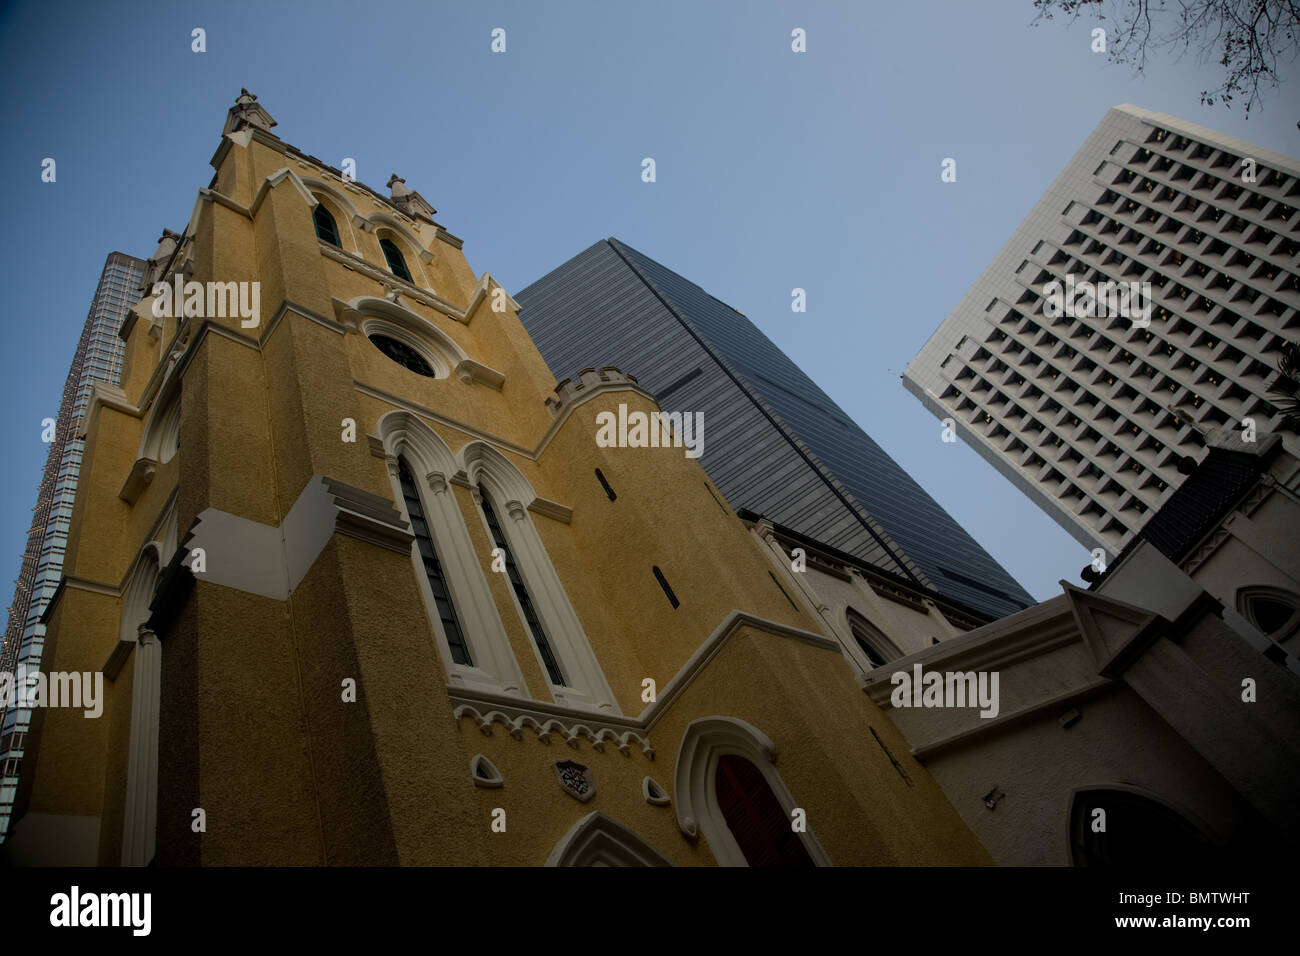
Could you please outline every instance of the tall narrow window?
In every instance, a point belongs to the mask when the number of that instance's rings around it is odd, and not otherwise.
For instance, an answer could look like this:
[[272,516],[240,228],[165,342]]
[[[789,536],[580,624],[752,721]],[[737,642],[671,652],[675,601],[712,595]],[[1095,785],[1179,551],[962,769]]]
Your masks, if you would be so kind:
[[567,686],[558,662],[553,652],[526,586],[517,568],[486,490],[480,484],[481,507],[496,548],[500,549],[503,556],[507,575],[546,669],[550,682],[557,686]]
[[398,277],[408,282],[413,281],[402,254],[396,244],[389,239],[383,237],[379,243],[384,254],[390,271]]
[[466,666],[472,666],[470,654],[426,520],[416,483],[404,459],[399,457],[399,480],[407,511],[438,613],[454,662]]
[[341,248],[341,244],[335,220],[324,204],[318,201],[313,213],[313,218],[316,234],[319,240]]

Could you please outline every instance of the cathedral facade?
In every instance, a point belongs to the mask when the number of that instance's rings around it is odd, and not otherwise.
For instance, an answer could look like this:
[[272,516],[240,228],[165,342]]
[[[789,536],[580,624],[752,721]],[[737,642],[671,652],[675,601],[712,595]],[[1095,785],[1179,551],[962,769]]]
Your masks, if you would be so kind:
[[[617,368],[588,369],[558,386],[520,321],[516,302],[489,273],[473,274],[458,239],[435,221],[433,206],[395,175],[385,196],[279,139],[269,113],[246,91],[232,108],[186,229],[162,237],[135,308],[120,330],[127,349],[120,387],[98,384],[83,423],[87,443],[62,584],[46,615],[49,673],[102,675],[102,714],[52,706],[36,710],[7,853],[16,862],[98,865],[755,865],[988,864],[991,858],[862,683],[873,667],[868,617],[906,653],[987,622],[976,613],[874,572],[858,627],[830,626],[775,551],[729,506],[647,390]],[[662,441],[598,441],[610,417],[650,423]],[[689,438],[707,442],[707,420]]]

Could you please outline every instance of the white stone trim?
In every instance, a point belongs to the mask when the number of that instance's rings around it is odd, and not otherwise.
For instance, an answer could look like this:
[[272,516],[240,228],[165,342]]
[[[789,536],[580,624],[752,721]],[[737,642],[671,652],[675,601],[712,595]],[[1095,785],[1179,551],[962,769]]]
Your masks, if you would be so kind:
[[[477,498],[479,485],[488,492],[512,557],[528,589],[549,642],[569,684],[562,687],[547,683],[555,702],[587,706],[610,713],[620,713],[616,699],[538,534],[527,514],[527,504],[538,498],[523,474],[490,444],[473,440],[461,448],[458,459]],[[508,589],[544,678],[547,671],[513,591]],[[492,537],[480,506],[479,513],[486,536]]]
[[427,336],[413,331],[407,327],[384,318],[371,317],[362,320],[360,330],[362,335],[373,349],[379,347],[369,339],[373,335],[382,335],[400,342],[413,350],[425,360],[433,373],[432,377],[438,379],[446,379],[451,377],[453,367],[459,367],[460,360],[453,351],[450,356],[443,343],[433,336]]
[[[336,204],[346,222],[347,233],[351,241],[353,254],[360,256],[361,252],[355,220],[360,217],[355,205],[342,191],[337,189],[331,184],[322,179],[310,176],[301,176],[302,181],[309,190],[321,193]],[[336,227],[341,227],[337,217],[335,217]],[[317,205],[314,200],[311,206]]]
[[447,690],[453,706],[453,715],[458,722],[465,717],[470,718],[485,736],[491,736],[495,725],[500,723],[513,739],[522,739],[524,727],[531,728],[540,742],[549,744],[555,736],[577,751],[583,738],[588,740],[595,751],[603,753],[606,742],[612,743],[622,756],[630,756],[633,746],[639,747],[646,759],[654,760],[655,752],[648,737],[636,720],[617,720],[576,708],[557,706],[538,701],[524,701],[498,694],[449,686]]
[[601,751],[606,741],[614,742],[622,754],[628,755],[632,744],[639,745],[647,759],[654,759],[655,752],[649,738],[650,730],[742,626],[756,627],[771,636],[795,640],[839,654],[840,646],[836,640],[733,609],[723,620],[641,714],[633,717],[596,713],[587,709],[537,700],[521,700],[490,692],[447,686],[457,721],[467,716],[474,720],[482,734],[491,736],[495,724],[501,724],[514,739],[522,739],[524,726],[532,729],[540,742],[548,743],[557,732],[571,748],[577,749],[582,738],[589,740],[594,750]]
[[[122,866],[146,866],[154,857],[156,841],[159,712],[161,692],[161,644],[146,624],[160,571],[158,546],[151,541],[141,552],[126,590],[118,646],[135,644],[121,858]],[[110,661],[119,656],[123,665],[125,655],[113,654]]]
[[665,789],[649,775],[643,777],[641,789],[645,801],[654,806],[667,806],[671,804],[671,799]]
[[497,789],[503,787],[504,779],[501,773],[491,761],[483,754],[479,753],[474,756],[470,762],[471,777],[476,787],[487,789]]
[[285,166],[265,177],[248,208],[250,216],[255,218],[261,205],[270,191],[287,180],[295,189],[303,199],[308,208],[314,208],[317,202],[310,190],[297,175],[289,167]]
[[[777,758],[776,746],[761,731],[744,721],[733,717],[711,716],[692,721],[683,736],[677,757],[675,777],[676,814],[679,827],[688,838],[694,839],[703,834],[720,866],[749,866],[725,819],[717,802],[715,781],[718,759],[727,753],[742,756],[760,770],[788,819],[798,805],[774,766]],[[806,831],[797,834],[813,861],[820,866],[832,865],[829,857],[817,839],[810,825]]]
[[593,811],[580,819],[561,839],[552,850],[545,863],[545,867],[586,866],[642,866],[663,867],[672,866],[671,862],[631,829],[597,811]]
[[[375,236],[376,246],[384,237],[394,241],[406,262],[408,271],[412,273],[412,280],[417,280],[416,271],[411,269],[411,259],[415,258],[419,275],[418,282],[414,282],[419,288],[432,290],[432,282],[425,265],[433,259],[422,239],[407,226],[393,215],[382,210],[370,214],[367,218],[370,225],[367,231]],[[385,272],[391,272],[387,267],[387,260],[384,256]],[[386,230],[391,236],[381,235],[381,230]],[[424,257],[422,253],[428,254],[428,260]]]
[[407,555],[413,539],[400,512],[387,499],[317,474],[309,480],[279,527],[259,523],[211,507],[198,514],[183,544],[187,550],[202,547],[205,552],[205,570],[195,575],[200,580],[284,601],[307,574],[334,534],[342,534]]
[[382,416],[376,425],[389,465],[390,482],[397,508],[409,523],[397,474],[396,459],[404,456],[416,483],[428,524],[474,665],[466,667],[453,661],[416,543],[412,538],[409,551],[419,587],[451,684],[458,686],[495,689],[512,696],[528,697],[528,690],[471,539],[460,508],[449,485],[459,466],[449,447],[430,427],[406,411],[391,411]]

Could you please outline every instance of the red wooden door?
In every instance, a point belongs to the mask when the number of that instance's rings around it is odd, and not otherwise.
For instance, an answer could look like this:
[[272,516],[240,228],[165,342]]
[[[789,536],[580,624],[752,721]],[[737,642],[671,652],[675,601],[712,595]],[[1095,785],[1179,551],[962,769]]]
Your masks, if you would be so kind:
[[725,820],[750,867],[810,867],[815,865],[798,834],[792,831],[791,822],[761,772],[746,758],[728,754],[719,758],[715,782],[716,794]]

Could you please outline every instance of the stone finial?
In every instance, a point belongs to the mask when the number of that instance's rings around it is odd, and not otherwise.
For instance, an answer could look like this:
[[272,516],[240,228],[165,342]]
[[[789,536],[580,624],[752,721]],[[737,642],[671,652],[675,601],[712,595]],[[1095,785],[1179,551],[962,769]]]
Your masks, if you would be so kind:
[[257,97],[246,89],[241,89],[241,93],[229,111],[223,131],[223,135],[240,130],[246,126],[253,126],[268,132],[277,124],[266,109],[257,102]]
[[432,216],[437,212],[419,193],[406,187],[404,178],[400,177],[394,172],[386,184],[391,189],[390,200],[394,206],[412,218],[421,218],[433,224]]

